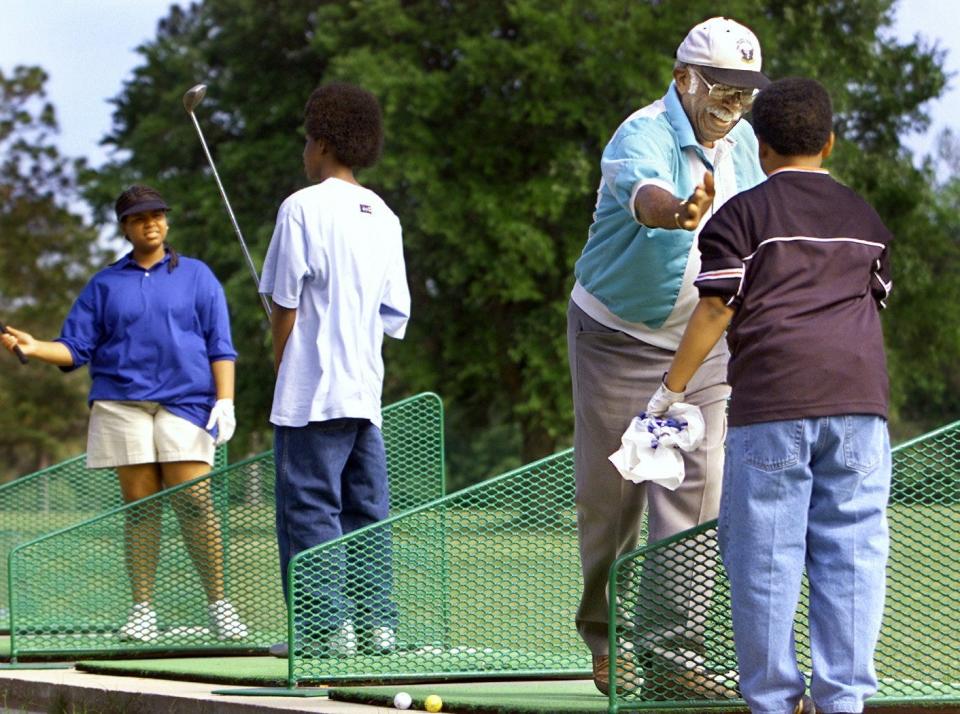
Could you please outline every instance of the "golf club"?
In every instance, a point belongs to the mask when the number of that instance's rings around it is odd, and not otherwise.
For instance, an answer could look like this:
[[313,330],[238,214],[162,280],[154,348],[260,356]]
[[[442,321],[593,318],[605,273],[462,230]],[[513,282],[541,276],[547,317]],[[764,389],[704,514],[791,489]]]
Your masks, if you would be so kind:
[[192,120],[204,152],[211,169],[228,214],[238,239],[246,261],[261,299],[262,304],[268,318],[270,318],[271,310],[267,296],[259,293],[259,277],[247,247],[215,165],[194,110],[202,101],[206,93],[206,84],[197,84],[189,89],[183,96],[183,105]]
[[[21,364],[28,364],[28,358],[24,355],[19,346],[14,346],[14,352]],[[0,324],[0,333],[8,334],[6,327],[1,321]]]

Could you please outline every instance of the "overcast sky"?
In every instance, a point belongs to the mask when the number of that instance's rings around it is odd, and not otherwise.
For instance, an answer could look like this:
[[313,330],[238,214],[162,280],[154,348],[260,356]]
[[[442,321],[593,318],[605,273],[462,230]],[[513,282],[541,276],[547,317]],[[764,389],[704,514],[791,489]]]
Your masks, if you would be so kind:
[[[108,155],[98,143],[110,128],[112,107],[107,101],[119,93],[123,82],[142,58],[134,51],[138,45],[154,37],[157,22],[172,4],[170,0],[0,0],[0,69],[8,74],[16,64],[40,65],[49,73],[48,93],[57,110],[61,128],[59,147],[69,157],[86,156],[94,166],[100,165]],[[905,40],[918,33],[948,50],[946,66],[954,75],[944,99],[932,103],[930,110],[935,123],[925,136],[907,138],[907,145],[923,154],[932,150],[934,137],[946,126],[958,127],[960,112],[960,12],[943,10],[952,0],[899,0],[895,34]],[[185,90],[199,78],[184,78]]]

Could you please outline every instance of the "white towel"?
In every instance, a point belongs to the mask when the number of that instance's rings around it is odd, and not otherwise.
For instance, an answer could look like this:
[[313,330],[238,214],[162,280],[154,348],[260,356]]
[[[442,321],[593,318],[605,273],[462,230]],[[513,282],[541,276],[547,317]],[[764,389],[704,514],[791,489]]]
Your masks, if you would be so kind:
[[700,409],[695,405],[679,402],[672,405],[663,417],[648,416],[645,412],[634,418],[622,436],[620,449],[608,457],[624,478],[635,483],[650,481],[673,491],[682,483],[684,476],[683,460],[678,450],[691,452],[699,448],[705,434],[705,426]]

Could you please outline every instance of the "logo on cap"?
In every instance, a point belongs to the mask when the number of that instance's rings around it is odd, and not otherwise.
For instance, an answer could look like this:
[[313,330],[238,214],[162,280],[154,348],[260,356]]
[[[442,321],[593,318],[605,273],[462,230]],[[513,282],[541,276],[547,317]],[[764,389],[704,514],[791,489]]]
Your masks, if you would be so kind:
[[744,62],[751,63],[754,58],[754,49],[752,44],[749,40],[741,38],[737,43],[737,48]]

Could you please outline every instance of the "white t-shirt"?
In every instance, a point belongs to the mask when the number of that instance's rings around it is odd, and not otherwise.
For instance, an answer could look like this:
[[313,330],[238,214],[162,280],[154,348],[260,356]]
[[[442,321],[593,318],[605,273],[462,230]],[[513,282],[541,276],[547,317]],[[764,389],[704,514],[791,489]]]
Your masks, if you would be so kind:
[[280,306],[298,309],[295,324],[287,341],[277,379],[270,421],[273,425],[298,427],[313,422],[345,417],[366,418],[380,427],[383,362],[381,353],[383,334],[402,340],[410,313],[410,297],[406,279],[400,222],[376,192],[339,179],[331,178],[290,195],[280,207],[275,228],[265,260],[260,290]]

